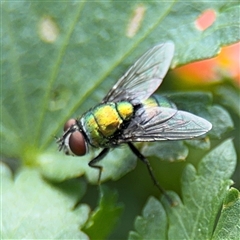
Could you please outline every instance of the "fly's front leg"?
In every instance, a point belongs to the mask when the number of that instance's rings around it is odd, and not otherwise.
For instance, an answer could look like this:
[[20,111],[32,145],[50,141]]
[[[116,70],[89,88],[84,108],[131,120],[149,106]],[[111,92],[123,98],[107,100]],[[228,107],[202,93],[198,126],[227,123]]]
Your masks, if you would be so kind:
[[164,194],[170,203],[171,205],[175,205],[176,204],[172,202],[174,201],[167,195],[165,190],[161,187],[155,176],[152,168],[149,162],[140,152],[132,143],[128,143],[128,145],[132,151],[142,162],[146,164],[148,171],[154,183],[160,191],[160,192]]
[[101,160],[106,156],[110,149],[108,148],[104,148],[95,158],[91,160],[88,164],[90,167],[95,168],[99,170],[98,183],[98,184],[100,183],[102,171],[103,167],[98,165],[94,165]]

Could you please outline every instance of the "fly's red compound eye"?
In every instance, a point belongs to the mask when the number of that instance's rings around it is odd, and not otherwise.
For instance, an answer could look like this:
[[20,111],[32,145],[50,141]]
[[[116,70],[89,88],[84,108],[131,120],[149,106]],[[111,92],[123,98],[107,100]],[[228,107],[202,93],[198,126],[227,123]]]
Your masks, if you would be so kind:
[[76,120],[74,119],[70,119],[65,123],[64,127],[64,131],[65,131],[73,125],[77,124],[76,123]]
[[72,133],[69,139],[69,146],[72,152],[73,153],[78,156],[82,156],[86,154],[86,143],[84,137],[82,133],[78,131],[76,131]]

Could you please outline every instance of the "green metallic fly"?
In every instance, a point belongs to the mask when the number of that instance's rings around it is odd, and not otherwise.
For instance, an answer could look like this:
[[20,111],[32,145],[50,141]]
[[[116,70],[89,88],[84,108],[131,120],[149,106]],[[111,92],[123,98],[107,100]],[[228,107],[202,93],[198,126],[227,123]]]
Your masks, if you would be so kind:
[[117,82],[103,99],[101,103],[84,113],[80,118],[69,120],[65,123],[63,137],[56,139],[59,146],[59,151],[63,150],[68,155],[82,156],[88,153],[89,147],[98,148],[102,148],[102,152],[89,162],[89,166],[99,170],[99,183],[101,178],[102,166],[96,164],[105,157],[111,148],[115,148],[123,144],[127,144],[134,154],[145,163],[152,178],[157,187],[163,192],[154,175],[149,162],[139,151],[132,142],[150,142],[168,140],[180,140],[196,138],[208,132],[212,127],[211,123],[204,119],[190,113],[178,110],[175,105],[165,98],[157,95],[152,95],[155,90],[159,87],[170,66],[174,53],[174,45],[171,41],[155,46],[142,55]]

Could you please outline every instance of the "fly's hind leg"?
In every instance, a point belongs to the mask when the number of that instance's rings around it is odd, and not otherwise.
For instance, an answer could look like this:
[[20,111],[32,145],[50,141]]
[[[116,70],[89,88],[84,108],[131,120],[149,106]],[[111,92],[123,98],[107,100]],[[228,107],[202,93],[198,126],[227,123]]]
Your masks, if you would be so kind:
[[147,158],[145,158],[133,144],[129,142],[128,145],[134,154],[145,164],[146,164],[148,171],[154,183],[160,191],[161,193],[165,195],[167,199],[170,203],[171,205],[175,205],[175,203],[173,201],[166,192],[160,185],[155,176],[152,168]]
[[103,167],[99,165],[94,165],[101,160],[106,156],[109,151],[109,148],[104,148],[95,158],[91,160],[88,164],[90,167],[95,168],[99,170],[98,180],[98,184],[100,184],[101,176],[103,168]]

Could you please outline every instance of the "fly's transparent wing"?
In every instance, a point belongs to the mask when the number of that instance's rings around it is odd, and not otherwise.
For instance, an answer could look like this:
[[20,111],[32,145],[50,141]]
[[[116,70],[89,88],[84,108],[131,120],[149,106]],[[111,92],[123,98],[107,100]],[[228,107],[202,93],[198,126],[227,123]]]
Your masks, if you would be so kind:
[[198,137],[208,132],[212,127],[211,123],[204,119],[193,114],[183,111],[179,111],[176,109],[160,107],[155,107],[151,108],[142,108],[137,111],[135,116],[130,123],[128,127],[124,130],[119,143],[132,141],[139,142],[149,141],[172,140],[184,140],[193,138]]
[[167,42],[155,46],[149,50],[136,61],[125,74],[118,81],[103,99],[103,102],[115,102],[123,100],[127,100],[132,102],[135,100],[138,102],[147,99],[160,85],[170,66],[174,53],[174,44],[171,42]]

